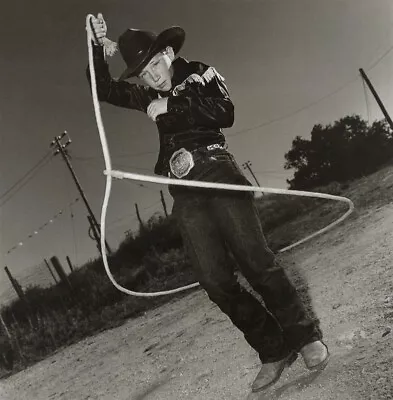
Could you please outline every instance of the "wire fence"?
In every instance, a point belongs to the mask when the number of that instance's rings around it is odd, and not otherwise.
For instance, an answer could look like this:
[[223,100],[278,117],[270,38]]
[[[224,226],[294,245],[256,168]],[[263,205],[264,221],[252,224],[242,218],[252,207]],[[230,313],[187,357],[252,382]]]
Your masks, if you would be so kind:
[[[7,280],[7,272],[4,273],[4,282],[3,287],[0,291],[0,305],[4,306],[19,298],[14,285],[19,286],[22,290],[24,292],[30,287],[46,288],[56,284],[62,279],[51,260],[45,260],[26,269],[28,273],[21,273],[13,272],[12,269],[8,268],[9,274]],[[64,261],[64,271],[67,275],[71,272],[73,267],[69,259]]]

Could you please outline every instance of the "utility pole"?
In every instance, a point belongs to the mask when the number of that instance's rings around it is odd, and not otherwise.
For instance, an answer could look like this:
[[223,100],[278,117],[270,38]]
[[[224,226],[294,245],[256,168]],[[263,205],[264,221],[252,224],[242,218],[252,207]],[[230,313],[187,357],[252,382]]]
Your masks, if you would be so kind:
[[97,245],[97,249],[102,257],[102,253],[101,249],[99,232],[96,227],[90,215],[88,215],[87,218],[90,226],[88,230],[88,234],[91,239],[96,241]]
[[57,256],[52,256],[50,259],[51,262],[58,275],[59,276],[62,283],[66,285],[69,289],[71,292],[72,290],[72,286],[69,280],[67,275],[64,270],[64,269]]
[[16,278],[13,277],[7,266],[5,266],[4,269],[15,291],[19,298],[25,305],[29,310],[29,306],[23,290]]
[[252,164],[251,161],[248,161],[242,164],[243,168],[248,170],[251,174],[259,187],[260,187],[260,185],[258,181],[251,168]]
[[69,256],[66,256],[66,260],[69,266],[71,272],[71,274],[74,270],[71,260]]
[[164,191],[160,190],[161,201],[163,206],[164,212],[166,217],[168,217],[167,209],[165,199],[163,193],[163,192]]
[[56,285],[58,282],[48,262],[44,257],[44,261],[53,278],[55,282]]
[[[100,232],[100,227],[91,208],[82,188],[70,162],[68,155],[65,149],[70,143],[71,145],[71,141],[68,136],[68,141],[64,144],[60,143],[64,136],[68,135],[65,130],[61,136],[56,136],[52,142],[50,146],[55,146],[56,148],[54,155],[61,154],[64,161],[65,161],[68,168],[71,174],[79,192],[84,202],[87,209],[88,213],[97,229],[98,232]],[[109,254],[113,252],[106,241],[105,241],[106,248]],[[100,245],[99,240],[97,245]]]
[[376,91],[375,90],[373,86],[368,77],[362,68],[359,69],[359,70],[362,77],[368,86],[380,108],[386,119],[386,120],[393,131],[393,122],[385,107]]

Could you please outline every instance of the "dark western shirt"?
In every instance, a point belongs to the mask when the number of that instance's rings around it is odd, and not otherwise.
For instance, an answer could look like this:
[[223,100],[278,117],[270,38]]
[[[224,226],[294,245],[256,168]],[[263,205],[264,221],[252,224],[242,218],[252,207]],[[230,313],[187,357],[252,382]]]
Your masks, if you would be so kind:
[[[225,137],[221,130],[234,124],[234,106],[230,99],[223,77],[212,67],[200,62],[187,60],[178,56],[173,62],[172,90],[166,92],[156,91],[150,87],[125,81],[117,81],[111,77],[108,64],[104,59],[102,47],[94,46],[94,65],[96,73],[97,89],[99,100],[118,106],[138,110],[146,113],[149,105],[153,100],[162,97],[168,97],[167,109],[168,113],[157,116],[156,123],[159,135],[160,151],[154,170],[156,174],[167,175],[169,170],[169,160],[174,151],[182,147],[190,151],[213,144],[225,145]],[[87,67],[87,75],[90,82],[89,70]]]

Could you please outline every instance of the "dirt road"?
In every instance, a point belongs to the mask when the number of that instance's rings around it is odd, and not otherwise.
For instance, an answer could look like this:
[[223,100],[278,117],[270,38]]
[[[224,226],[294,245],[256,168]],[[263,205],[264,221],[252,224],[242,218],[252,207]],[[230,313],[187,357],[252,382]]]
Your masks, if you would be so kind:
[[385,206],[356,216],[319,238],[281,257],[286,265],[297,265],[307,279],[317,314],[332,354],[331,362],[322,374],[313,374],[306,370],[301,359],[285,372],[281,380],[267,393],[251,394],[249,388],[259,368],[257,355],[246,343],[242,336],[209,300],[203,291],[194,291],[184,298],[169,303],[119,327],[82,341],[63,350],[30,368],[2,381],[0,388],[0,400],[43,400],[47,399],[78,400],[189,400],[193,399],[216,400],[270,399],[293,400],[330,400],[393,399],[393,335],[388,328],[393,322],[393,206]]

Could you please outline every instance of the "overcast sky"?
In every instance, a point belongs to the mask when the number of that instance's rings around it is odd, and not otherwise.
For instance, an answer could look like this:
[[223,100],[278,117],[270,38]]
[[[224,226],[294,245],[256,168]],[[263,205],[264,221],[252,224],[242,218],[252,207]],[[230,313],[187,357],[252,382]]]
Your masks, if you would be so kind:
[[[89,90],[85,75],[87,56],[85,18],[88,13],[103,13],[108,25],[108,36],[115,40],[128,27],[160,31],[171,25],[181,25],[186,31],[186,41],[180,55],[212,65],[225,77],[235,106],[235,125],[226,131],[230,148],[240,164],[249,159],[262,186],[284,188],[292,172],[284,171],[284,156],[296,134],[308,138],[314,123],[326,124],[346,115],[356,113],[371,121],[383,117],[370,93],[367,102],[358,69],[364,67],[389,111],[393,110],[393,54],[387,51],[393,46],[393,3],[388,0],[203,0],[85,1],[14,0],[3,7],[0,16],[1,55],[0,60],[0,168],[1,266],[7,265],[17,277],[33,272],[32,266],[56,254],[65,265],[65,254],[78,265],[97,254],[94,242],[88,238],[86,212],[81,201],[72,207],[73,219],[68,204],[79,196],[61,157],[55,157],[42,166],[26,184],[3,195],[46,154],[53,137],[67,130],[72,140],[70,147],[73,165],[94,211],[99,218],[105,183],[103,159]],[[103,104],[102,111],[113,163],[119,169],[152,174],[157,155],[158,145],[156,126],[144,114]],[[159,190],[163,189],[169,208],[172,203],[165,187],[149,184],[142,188],[133,182],[115,181],[108,217],[108,240],[115,249],[127,229],[136,227],[134,203],[138,203],[143,218],[147,219],[154,211],[162,211]],[[118,55],[110,60],[112,74],[117,77],[125,66]],[[63,209],[64,213],[31,237],[27,237]],[[0,291],[9,285],[1,267]],[[8,255],[7,251],[20,242],[24,243]]]

